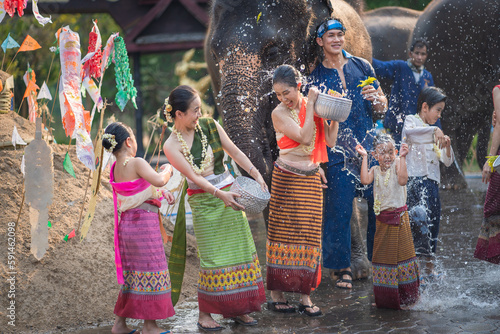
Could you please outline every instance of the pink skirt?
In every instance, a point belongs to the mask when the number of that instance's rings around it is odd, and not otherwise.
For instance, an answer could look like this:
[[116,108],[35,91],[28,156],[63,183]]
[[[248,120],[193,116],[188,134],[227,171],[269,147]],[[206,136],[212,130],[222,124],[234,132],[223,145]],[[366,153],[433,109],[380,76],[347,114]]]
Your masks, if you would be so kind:
[[159,226],[159,218],[157,213],[139,209],[131,209],[122,213],[118,231],[120,252],[122,261],[124,281],[115,306],[114,313],[120,317],[149,320],[164,319],[170,317],[175,314],[171,299],[171,283],[163,243]]

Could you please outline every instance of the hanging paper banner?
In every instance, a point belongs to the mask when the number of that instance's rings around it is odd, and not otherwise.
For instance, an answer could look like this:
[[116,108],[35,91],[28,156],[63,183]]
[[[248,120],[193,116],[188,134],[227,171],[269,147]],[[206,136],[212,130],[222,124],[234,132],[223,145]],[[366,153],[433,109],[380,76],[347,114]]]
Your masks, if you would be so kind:
[[77,178],[76,177],[72,163],[68,152],[67,152],[64,159],[63,163],[63,167],[69,174],[75,178]]
[[[4,52],[5,53],[7,49],[15,48],[21,46],[10,36],[10,32],[7,37],[3,42],[1,46]],[[0,7],[1,5],[1,0],[0,2]],[[4,14],[5,16],[5,11]],[[1,23],[1,18],[0,21]],[[0,15],[1,17],[1,13]],[[3,10],[3,7],[2,8]]]
[[103,51],[102,56],[101,73],[104,73],[105,69],[109,66],[110,62],[110,58],[113,52],[114,48],[114,41],[119,35],[119,33],[113,33],[108,39]]
[[93,80],[89,77],[88,76],[83,79],[83,85],[88,93],[95,104],[97,104],[97,108],[100,110],[103,106],[103,100],[101,96],[100,95],[99,90],[97,86]]
[[[2,22],[3,18],[4,18],[6,13],[4,7],[4,1],[2,0],[0,0],[0,23]],[[5,53],[5,48],[4,51]]]
[[27,145],[27,143],[22,139],[17,130],[17,128],[15,125],[13,130],[12,137],[12,144],[16,150],[16,145]]
[[28,63],[28,69],[23,77],[24,83],[26,84],[27,88],[24,94],[23,98],[27,98],[29,109],[29,119],[31,122],[35,122],[37,110],[38,110],[38,104],[36,98],[37,94],[36,90],[40,88],[36,84],[36,76],[34,71],[30,68]]
[[130,74],[129,60],[126,48],[125,43],[122,37],[117,37],[114,42],[115,42],[113,57],[113,61],[115,64],[115,78],[118,91],[115,97],[115,102],[122,112],[125,106],[130,99],[134,107],[137,109],[136,99],[137,93],[131,73]]
[[102,53],[101,49],[102,43],[101,36],[96,22],[94,19],[92,30],[89,35],[89,40],[88,53],[82,61],[83,65],[84,77],[92,77],[97,79],[101,77]]
[[73,229],[69,234],[65,235],[66,236],[62,239],[65,241],[68,241],[68,239],[75,237],[76,233],[75,235],[75,230]]
[[27,0],[4,0],[4,9],[12,18],[15,13],[16,9],[17,9],[18,14],[20,17],[24,15],[24,9],[26,8],[27,4]]
[[47,18],[43,17],[39,12],[38,5],[38,0],[33,0],[32,3],[32,7],[33,13],[37,21],[43,26],[48,23],[52,23],[50,15],[49,18]]
[[18,51],[19,52],[32,51],[38,49],[42,48],[41,47],[36,40],[35,40],[29,35],[27,35],[25,39],[21,45]]
[[[80,90],[81,84],[81,62],[80,42],[79,35],[66,26],[61,29],[55,36],[59,36],[59,44],[61,64],[60,93],[60,106],[63,126],[67,135],[77,139],[77,150],[79,143],[91,142],[89,135],[91,127],[90,120],[90,113],[83,109]],[[81,130],[77,137],[75,133],[76,128]],[[80,140],[82,136],[86,136],[85,140]],[[86,162],[82,162],[87,166]]]
[[88,168],[95,171],[95,165],[94,163],[95,159],[93,149],[93,145],[89,135],[86,131],[80,128],[76,128],[74,132],[74,138],[76,138],[76,151],[78,159]]
[[41,99],[45,99],[52,100],[52,97],[49,90],[47,85],[45,81],[44,81],[41,88],[40,89],[39,94],[38,92],[37,100]]

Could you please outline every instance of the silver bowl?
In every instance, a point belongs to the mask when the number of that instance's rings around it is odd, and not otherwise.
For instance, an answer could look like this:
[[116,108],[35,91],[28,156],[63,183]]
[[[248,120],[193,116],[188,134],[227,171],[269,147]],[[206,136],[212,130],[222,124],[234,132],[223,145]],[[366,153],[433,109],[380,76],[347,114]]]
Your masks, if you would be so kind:
[[335,97],[328,94],[323,93],[319,93],[317,100],[315,104],[316,115],[319,117],[330,120],[341,122],[345,121],[348,117],[350,113],[352,104],[351,100],[339,97]]
[[242,196],[235,199],[237,202],[245,207],[245,212],[249,214],[256,214],[262,212],[267,205],[270,199],[270,193],[266,191],[263,191],[259,183],[252,179],[247,177],[242,176],[238,176],[233,183],[229,190]]

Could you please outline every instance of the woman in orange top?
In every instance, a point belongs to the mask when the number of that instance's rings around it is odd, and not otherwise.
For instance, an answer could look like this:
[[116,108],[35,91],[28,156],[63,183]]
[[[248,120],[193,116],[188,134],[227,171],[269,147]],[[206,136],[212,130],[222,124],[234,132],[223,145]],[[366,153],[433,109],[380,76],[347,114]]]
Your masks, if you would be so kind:
[[319,283],[321,275],[320,268],[321,252],[322,208],[323,198],[322,187],[327,187],[320,182],[326,183],[326,179],[319,164],[328,161],[326,145],[333,147],[337,139],[338,123],[331,120],[330,124],[315,115],[315,103],[319,93],[316,88],[310,88],[307,99],[300,93],[301,81],[299,72],[290,65],[282,65],[275,70],[273,78],[273,87],[278,99],[281,103],[272,111],[272,118],[280,153],[273,170],[267,243],[267,287],[271,292],[272,301],[268,302],[268,309],[278,312],[289,313],[296,311],[285,298],[282,292],[295,292],[301,294],[298,311],[310,316],[317,316],[322,314],[321,310],[311,302],[310,293]]

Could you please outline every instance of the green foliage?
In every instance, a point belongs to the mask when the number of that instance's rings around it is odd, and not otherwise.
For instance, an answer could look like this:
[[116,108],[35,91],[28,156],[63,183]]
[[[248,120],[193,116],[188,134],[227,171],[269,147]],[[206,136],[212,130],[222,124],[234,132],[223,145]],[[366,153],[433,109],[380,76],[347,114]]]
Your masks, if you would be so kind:
[[366,0],[366,10],[374,9],[379,7],[390,6],[394,6],[405,7],[417,10],[423,10],[427,4],[431,2],[430,0]]

